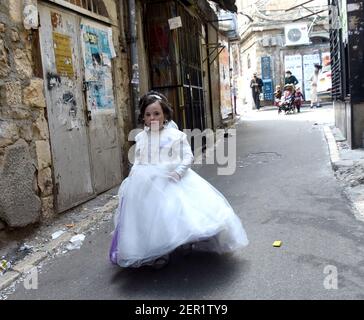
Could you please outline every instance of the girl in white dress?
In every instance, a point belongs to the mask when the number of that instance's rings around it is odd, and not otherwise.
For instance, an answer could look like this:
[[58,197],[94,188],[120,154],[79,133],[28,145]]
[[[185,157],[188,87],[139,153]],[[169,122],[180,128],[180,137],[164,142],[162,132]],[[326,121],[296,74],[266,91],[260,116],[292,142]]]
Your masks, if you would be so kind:
[[221,253],[230,252],[247,245],[248,241],[246,234],[240,221],[223,195],[190,168],[193,162],[193,155],[185,133],[178,130],[176,125],[171,121],[172,110],[165,96],[159,93],[152,91],[142,97],[139,102],[140,112],[140,118],[145,126],[144,130],[136,135],[135,158],[134,164],[129,175],[122,183],[119,190],[119,205],[114,219],[115,229],[110,250],[110,259],[112,263],[125,267],[139,267],[143,265],[163,266],[168,262],[170,253],[180,246],[191,245],[193,249]]

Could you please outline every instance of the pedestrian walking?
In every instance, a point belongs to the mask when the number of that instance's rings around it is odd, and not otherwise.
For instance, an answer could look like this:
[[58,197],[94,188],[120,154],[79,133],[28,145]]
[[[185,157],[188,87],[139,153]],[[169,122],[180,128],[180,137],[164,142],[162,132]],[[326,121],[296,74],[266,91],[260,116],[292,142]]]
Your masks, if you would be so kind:
[[250,86],[252,90],[252,95],[254,103],[255,106],[257,110],[260,110],[260,93],[262,92],[263,82],[257,75],[257,73],[253,73],[253,76],[250,83]]
[[311,82],[311,108],[315,107],[313,106],[320,107],[320,102],[317,91],[318,79],[320,71],[322,68],[322,66],[318,64],[315,64],[314,67],[314,73],[311,78],[310,80]]
[[248,244],[247,236],[240,220],[222,194],[190,168],[193,161],[193,154],[187,139],[187,135],[169,124],[172,118],[172,109],[166,97],[160,93],[152,91],[143,96],[139,101],[140,115],[139,119],[144,125],[144,130],[136,135],[135,156],[134,164],[129,175],[122,183],[119,190],[119,205],[114,218],[115,228],[110,250],[110,259],[112,263],[125,267],[139,267],[145,265],[150,265],[156,268],[163,267],[169,261],[171,252],[182,246],[192,249],[221,253],[233,251]]

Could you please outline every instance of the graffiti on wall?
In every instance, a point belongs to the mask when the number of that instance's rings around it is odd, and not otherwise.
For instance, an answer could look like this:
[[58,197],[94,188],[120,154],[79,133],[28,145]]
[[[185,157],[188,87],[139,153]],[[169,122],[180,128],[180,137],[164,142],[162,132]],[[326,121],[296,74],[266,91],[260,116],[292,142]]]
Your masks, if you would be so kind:
[[49,72],[47,74],[47,84],[48,90],[52,90],[55,87],[59,87],[61,83],[61,77],[59,75]]

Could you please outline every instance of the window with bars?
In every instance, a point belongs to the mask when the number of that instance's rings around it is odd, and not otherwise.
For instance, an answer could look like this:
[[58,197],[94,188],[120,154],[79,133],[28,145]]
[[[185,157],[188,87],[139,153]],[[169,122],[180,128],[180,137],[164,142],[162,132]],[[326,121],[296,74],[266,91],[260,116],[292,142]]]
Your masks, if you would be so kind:
[[334,23],[338,9],[336,0],[332,0],[330,4],[331,4],[331,8],[329,12],[330,22],[330,49],[331,57],[332,79],[332,96],[334,100],[342,100],[343,96],[342,91],[342,81],[340,57],[340,46],[341,44],[340,29],[332,27]]
[[101,0],[63,0],[63,1],[80,7],[93,13],[103,16],[108,17],[108,15],[103,1]]

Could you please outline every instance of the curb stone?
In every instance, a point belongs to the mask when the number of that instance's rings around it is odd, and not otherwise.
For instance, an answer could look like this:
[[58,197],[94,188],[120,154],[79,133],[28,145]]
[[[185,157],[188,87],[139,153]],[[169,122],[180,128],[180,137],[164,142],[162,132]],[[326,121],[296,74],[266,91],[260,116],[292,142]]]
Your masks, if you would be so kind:
[[4,289],[9,286],[21,276],[22,275],[18,272],[14,271],[10,271],[1,276],[0,280],[0,291]]
[[43,251],[39,251],[34,254],[27,256],[21,261],[15,265],[12,269],[17,272],[21,274],[26,273],[29,271],[48,256],[48,253]]
[[118,198],[113,198],[105,203],[102,207],[96,208],[94,214],[79,222],[71,229],[67,231],[56,239],[50,241],[43,245],[40,250],[27,255],[25,258],[13,265],[11,269],[3,275],[0,275],[0,292],[8,287],[15,281],[34,267],[51,255],[51,253],[68,242],[75,234],[86,232],[91,226],[98,222],[104,221],[105,217],[111,218],[113,216],[113,212],[118,206]]
[[334,169],[335,171],[336,163],[341,160],[340,159],[339,153],[336,141],[332,132],[329,126],[324,126],[323,130],[324,130],[325,137],[327,141],[329,149],[330,158],[332,166]]
[[[334,171],[337,171],[339,167],[349,167],[354,165],[354,160],[341,160],[336,140],[332,131],[329,126],[324,126],[323,130],[328,144],[330,157],[331,165]],[[364,191],[362,195],[358,194],[353,190],[349,188],[345,187],[344,192],[354,212],[354,215],[356,219],[364,222]]]

